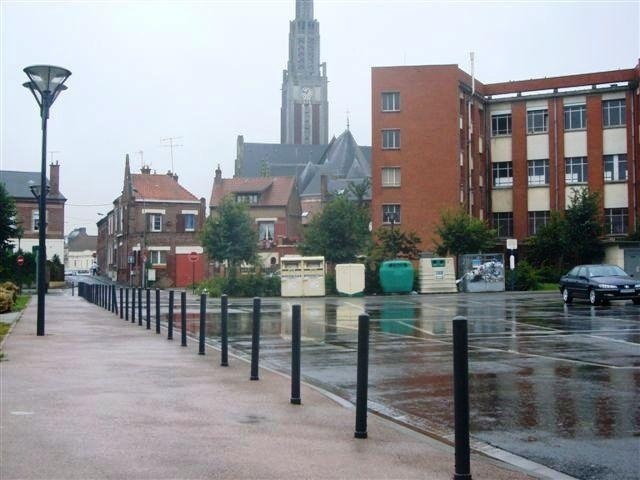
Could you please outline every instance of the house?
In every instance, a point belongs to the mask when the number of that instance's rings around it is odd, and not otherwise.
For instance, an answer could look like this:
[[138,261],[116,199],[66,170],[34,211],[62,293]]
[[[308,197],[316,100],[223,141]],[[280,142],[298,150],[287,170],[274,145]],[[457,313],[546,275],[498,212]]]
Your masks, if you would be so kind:
[[162,288],[187,286],[202,279],[207,263],[199,237],[204,225],[206,210],[204,198],[199,199],[178,183],[178,175],[172,172],[165,174],[151,173],[150,167],[142,166],[140,173],[131,173],[128,154],[125,163],[124,181],[122,194],[113,201],[114,208],[98,223],[98,265],[102,273],[119,282],[137,286],[152,285]]
[[281,255],[296,253],[296,245],[300,237],[301,229],[301,206],[295,177],[285,176],[250,178],[238,177],[224,180],[220,167],[216,168],[210,201],[210,212],[213,216],[224,198],[230,196],[236,201],[246,203],[259,235],[259,242],[260,256],[264,267],[271,267],[279,264]]
[[[16,218],[16,223],[20,235],[16,238],[11,240],[17,249],[27,252],[32,252],[39,244],[38,226],[39,218],[39,208],[38,201],[29,187],[34,186],[40,187],[41,181],[41,172],[12,171],[0,170],[0,182],[4,184],[9,196],[14,199],[17,211]],[[60,166],[57,162],[49,164],[49,178],[47,182],[49,189],[46,204],[46,249],[47,259],[51,260],[56,254],[62,263],[64,256],[64,211],[66,199],[60,191]]]
[[485,84],[453,65],[374,67],[372,71],[372,158],[373,186],[372,219],[374,228],[395,223],[404,229],[416,231],[422,239],[423,248],[431,249],[435,226],[443,209],[462,208],[475,217],[487,220],[497,231],[500,238],[524,240],[549,221],[551,211],[566,210],[574,189],[586,189],[601,193],[601,211],[609,238],[614,241],[637,229],[640,216],[640,163],[637,156],[638,144],[640,63],[631,69]]
[[87,235],[86,228],[82,227],[74,230],[68,234],[65,249],[65,254],[64,261],[65,271],[91,270],[96,261],[97,236]]

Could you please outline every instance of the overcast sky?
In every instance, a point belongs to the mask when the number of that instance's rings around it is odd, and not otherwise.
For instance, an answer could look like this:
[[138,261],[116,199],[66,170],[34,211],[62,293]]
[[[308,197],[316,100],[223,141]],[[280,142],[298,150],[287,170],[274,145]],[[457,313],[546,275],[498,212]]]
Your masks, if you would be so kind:
[[[30,92],[21,86],[27,79],[22,69],[32,64],[51,64],[68,68],[73,74],[52,108],[48,128],[48,149],[61,165],[61,190],[67,198],[65,233],[85,225],[95,235],[98,212],[106,213],[122,189],[125,153],[130,153],[132,168],[139,171],[142,159],[160,174],[172,168],[170,149],[163,146],[162,138],[177,137],[173,165],[182,185],[198,197],[209,199],[215,167],[220,163],[224,177],[232,177],[237,135],[242,134],[247,142],[279,142],[282,71],[287,63],[289,22],[295,15],[295,0],[211,1],[188,2],[114,1],[21,2],[1,1],[0,170],[36,171],[40,170],[41,134],[38,108]],[[321,61],[326,62],[329,81],[329,133],[337,136],[345,129],[348,110],[351,130],[360,145],[371,145],[371,104],[370,73],[371,66],[455,64],[470,72],[469,51],[475,51],[475,76],[484,83],[630,68],[637,64],[640,50],[639,2],[464,2],[315,0],[315,17],[320,23]]]

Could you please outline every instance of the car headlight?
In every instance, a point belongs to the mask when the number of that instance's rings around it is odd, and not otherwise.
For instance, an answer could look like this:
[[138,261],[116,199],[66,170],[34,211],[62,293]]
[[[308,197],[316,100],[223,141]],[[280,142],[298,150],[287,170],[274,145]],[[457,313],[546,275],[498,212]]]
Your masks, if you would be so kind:
[[636,284],[635,287],[635,289],[640,289],[640,284]]
[[615,289],[619,288],[615,285],[607,284],[598,284],[598,288],[605,289]]

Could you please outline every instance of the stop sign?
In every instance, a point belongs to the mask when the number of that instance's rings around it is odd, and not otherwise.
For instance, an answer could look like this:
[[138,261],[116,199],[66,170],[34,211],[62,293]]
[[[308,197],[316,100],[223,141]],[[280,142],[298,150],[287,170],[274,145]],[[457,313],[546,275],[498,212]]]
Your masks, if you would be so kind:
[[24,263],[24,257],[21,255],[17,257],[17,264],[18,266],[22,266]]
[[188,256],[188,260],[193,263],[195,263],[196,262],[198,258],[198,254],[195,252],[190,252]]

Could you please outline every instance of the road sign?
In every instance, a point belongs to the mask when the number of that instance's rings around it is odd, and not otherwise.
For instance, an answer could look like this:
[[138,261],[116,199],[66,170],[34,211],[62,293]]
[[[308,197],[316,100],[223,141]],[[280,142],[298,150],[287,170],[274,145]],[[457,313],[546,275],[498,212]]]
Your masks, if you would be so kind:
[[197,262],[198,258],[198,254],[195,252],[190,252],[188,256],[188,260],[193,263]]
[[517,248],[517,239],[507,239],[506,244],[506,248],[509,250],[516,250]]
[[22,266],[24,263],[24,257],[21,255],[17,257],[17,264],[18,266]]

